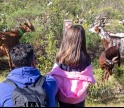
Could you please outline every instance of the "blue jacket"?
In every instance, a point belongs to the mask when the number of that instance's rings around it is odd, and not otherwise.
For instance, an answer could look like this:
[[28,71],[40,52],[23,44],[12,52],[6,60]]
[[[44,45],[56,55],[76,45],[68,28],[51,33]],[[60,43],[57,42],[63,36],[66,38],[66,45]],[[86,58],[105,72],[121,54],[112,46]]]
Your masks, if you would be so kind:
[[[22,88],[25,85],[29,85],[37,80],[37,78],[41,75],[39,71],[38,70],[38,69],[31,67],[24,67],[20,68],[17,68],[13,70],[8,74],[7,79],[10,79],[14,81],[18,86]],[[43,89],[44,87],[48,96],[49,102],[49,107],[57,107],[58,105],[57,99],[56,98],[56,94],[58,90],[57,82],[56,81],[52,76],[48,75],[47,74],[46,79],[43,85]],[[11,95],[12,97],[12,92],[15,88],[16,87],[12,85],[4,82],[3,82],[1,83],[0,84],[0,107],[13,107],[13,103],[12,99]]]

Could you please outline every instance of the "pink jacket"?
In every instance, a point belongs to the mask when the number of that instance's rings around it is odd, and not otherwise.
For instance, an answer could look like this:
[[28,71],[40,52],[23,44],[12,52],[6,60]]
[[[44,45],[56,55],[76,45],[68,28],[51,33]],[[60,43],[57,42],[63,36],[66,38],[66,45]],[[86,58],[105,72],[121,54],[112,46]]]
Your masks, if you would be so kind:
[[84,71],[80,72],[69,72],[62,70],[56,63],[53,68],[48,74],[54,76],[54,77],[57,81],[59,89],[58,94],[58,96],[59,100],[65,103],[75,104],[81,102],[86,98],[86,94],[89,84],[92,83],[94,84],[95,82],[95,80],[93,76],[93,72],[92,65],[90,65],[87,67],[86,67]]

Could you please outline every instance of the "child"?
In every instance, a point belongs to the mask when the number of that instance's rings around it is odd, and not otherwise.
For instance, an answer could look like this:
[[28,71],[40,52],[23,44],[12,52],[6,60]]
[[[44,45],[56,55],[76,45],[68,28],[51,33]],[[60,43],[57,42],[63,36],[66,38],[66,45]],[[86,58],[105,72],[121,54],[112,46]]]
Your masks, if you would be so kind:
[[63,34],[63,39],[61,43],[60,49],[56,56],[56,62],[52,70],[48,74],[52,75],[57,81],[59,89],[58,92],[58,98],[60,107],[84,107],[84,102],[86,97],[86,93],[90,83],[95,83],[95,79],[94,79],[92,66],[91,61],[91,59],[88,53],[87,54],[86,45],[85,32],[83,27],[80,25],[72,25],[71,27],[67,29],[66,33]]

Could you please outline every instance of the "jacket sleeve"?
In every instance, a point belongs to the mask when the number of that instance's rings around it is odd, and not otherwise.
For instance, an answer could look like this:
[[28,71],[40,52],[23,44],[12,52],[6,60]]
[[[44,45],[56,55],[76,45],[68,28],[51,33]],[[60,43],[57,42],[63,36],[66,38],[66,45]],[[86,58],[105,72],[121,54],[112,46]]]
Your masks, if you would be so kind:
[[52,107],[58,107],[58,103],[56,95],[57,95],[58,90],[58,86],[56,81],[54,77],[49,75],[47,75],[46,78],[46,80],[43,86],[45,89],[48,96],[49,101],[49,105],[47,106]]

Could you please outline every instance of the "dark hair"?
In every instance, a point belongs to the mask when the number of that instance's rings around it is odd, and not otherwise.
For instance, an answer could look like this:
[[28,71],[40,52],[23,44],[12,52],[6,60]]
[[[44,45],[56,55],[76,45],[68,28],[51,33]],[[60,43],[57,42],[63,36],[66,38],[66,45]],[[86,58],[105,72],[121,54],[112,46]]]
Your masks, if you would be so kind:
[[89,54],[87,53],[86,46],[85,32],[84,28],[80,25],[73,25],[68,29],[67,30],[65,34],[63,34],[63,39],[61,44],[60,49],[56,56],[56,61],[59,63],[64,64],[70,66],[75,66],[82,65],[83,60],[85,62],[87,60],[89,60],[90,63],[91,61]]
[[23,44],[19,44],[15,46],[11,49],[10,54],[11,60],[15,67],[30,66],[31,66],[31,64],[34,58],[34,53],[33,48],[30,44],[26,43],[21,43]]

